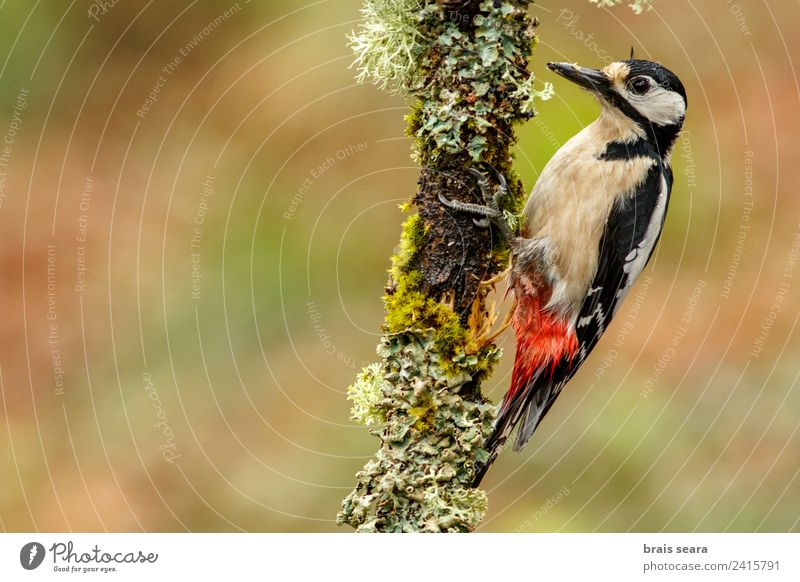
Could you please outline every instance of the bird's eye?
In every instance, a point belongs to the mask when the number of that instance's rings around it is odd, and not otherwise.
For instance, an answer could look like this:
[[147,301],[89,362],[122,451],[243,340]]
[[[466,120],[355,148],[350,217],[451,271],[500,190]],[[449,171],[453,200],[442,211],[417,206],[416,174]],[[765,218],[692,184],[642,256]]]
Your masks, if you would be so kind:
[[648,92],[651,86],[649,81],[646,77],[640,76],[629,81],[628,86],[628,90],[632,93],[638,95],[643,95]]

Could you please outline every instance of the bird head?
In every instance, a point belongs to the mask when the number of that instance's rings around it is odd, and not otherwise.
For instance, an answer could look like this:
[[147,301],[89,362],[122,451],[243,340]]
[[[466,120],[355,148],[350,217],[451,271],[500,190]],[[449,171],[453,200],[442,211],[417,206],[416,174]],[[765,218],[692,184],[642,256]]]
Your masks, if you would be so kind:
[[669,151],[683,124],[687,108],[687,99],[684,86],[676,75],[661,65],[652,61],[633,59],[614,62],[601,69],[588,68],[569,63],[548,63],[548,68],[597,96],[603,106],[611,110],[620,112],[635,123],[649,140],[662,151]]

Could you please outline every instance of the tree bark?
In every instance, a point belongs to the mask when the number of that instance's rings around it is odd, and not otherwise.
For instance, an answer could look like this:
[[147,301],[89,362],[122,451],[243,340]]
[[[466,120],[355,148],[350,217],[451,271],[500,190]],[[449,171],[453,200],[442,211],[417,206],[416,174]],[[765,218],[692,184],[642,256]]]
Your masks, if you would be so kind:
[[488,279],[504,269],[508,261],[508,244],[495,231],[477,226],[470,216],[453,212],[439,202],[439,197],[484,204],[479,189],[466,169],[481,162],[506,175],[511,195],[501,202],[512,223],[524,203],[522,186],[512,169],[513,125],[533,116],[533,97],[546,97],[548,88],[536,92],[526,64],[535,43],[534,20],[527,13],[529,0],[365,0],[363,28],[351,38],[362,78],[414,99],[408,132],[415,140],[415,156],[422,166],[417,192],[408,206],[412,213],[404,225],[399,254],[393,258],[390,281],[387,287],[385,335],[377,351],[381,361],[364,370],[349,391],[354,419],[369,425],[382,425],[372,432],[381,439],[380,449],[357,475],[356,486],[344,501],[337,520],[362,532],[471,531],[481,522],[487,507],[486,492],[471,487],[476,465],[487,458],[482,445],[490,433],[495,413],[494,406],[482,396],[479,384],[489,376],[501,353],[486,337],[497,317]]

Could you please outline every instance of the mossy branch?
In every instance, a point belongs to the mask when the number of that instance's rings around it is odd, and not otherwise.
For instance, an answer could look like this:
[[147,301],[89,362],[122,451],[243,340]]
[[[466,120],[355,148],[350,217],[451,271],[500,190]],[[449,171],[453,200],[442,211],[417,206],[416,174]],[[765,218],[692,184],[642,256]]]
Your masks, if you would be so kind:
[[509,257],[505,241],[492,240],[489,230],[478,228],[468,216],[454,215],[439,203],[438,194],[466,201],[481,201],[467,166],[486,161],[507,176],[512,194],[504,209],[511,217],[518,214],[523,203],[523,189],[511,166],[514,124],[534,116],[534,99],[550,96],[550,85],[538,85],[526,67],[535,43],[534,20],[526,13],[530,0],[365,0],[361,29],[350,37],[359,79],[412,99],[407,131],[414,140],[414,156],[423,167],[416,195],[409,202],[398,255],[393,257],[385,303],[386,309],[385,336],[378,349],[380,361],[364,370],[349,391],[355,421],[380,426],[372,432],[382,440],[380,449],[358,474],[356,487],[344,501],[338,520],[362,531],[392,532],[415,531],[472,531],[481,521],[488,505],[485,492],[471,488],[476,464],[487,458],[482,445],[490,433],[495,413],[494,406],[480,394],[480,383],[488,377],[502,352],[486,338],[497,315],[485,281],[504,268]]

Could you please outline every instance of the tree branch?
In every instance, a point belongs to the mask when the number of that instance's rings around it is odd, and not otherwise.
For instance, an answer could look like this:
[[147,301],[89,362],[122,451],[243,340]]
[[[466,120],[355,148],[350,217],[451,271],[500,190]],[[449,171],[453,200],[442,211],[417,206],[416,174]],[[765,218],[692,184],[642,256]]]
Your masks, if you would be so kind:
[[357,485],[344,501],[337,520],[363,531],[472,531],[481,521],[488,505],[485,492],[471,487],[476,465],[487,458],[481,446],[490,433],[495,413],[493,405],[480,394],[480,383],[488,377],[500,356],[500,350],[486,338],[497,316],[486,281],[503,269],[508,261],[508,243],[475,224],[470,216],[453,212],[439,202],[439,194],[455,200],[484,203],[467,167],[484,161],[507,176],[511,196],[501,202],[508,215],[518,215],[524,202],[522,185],[511,168],[514,124],[533,116],[533,98],[549,96],[549,85],[536,92],[526,65],[535,42],[535,21],[526,14],[530,0],[365,0],[362,29],[351,37],[361,80],[414,98],[408,131],[415,141],[415,156],[423,168],[416,193],[407,210],[417,209],[404,224],[400,253],[393,258],[390,281],[387,289],[385,335],[377,351],[381,361],[364,370],[348,393],[354,403],[353,418],[367,424],[384,424],[373,433],[381,439],[381,448],[357,475]]

